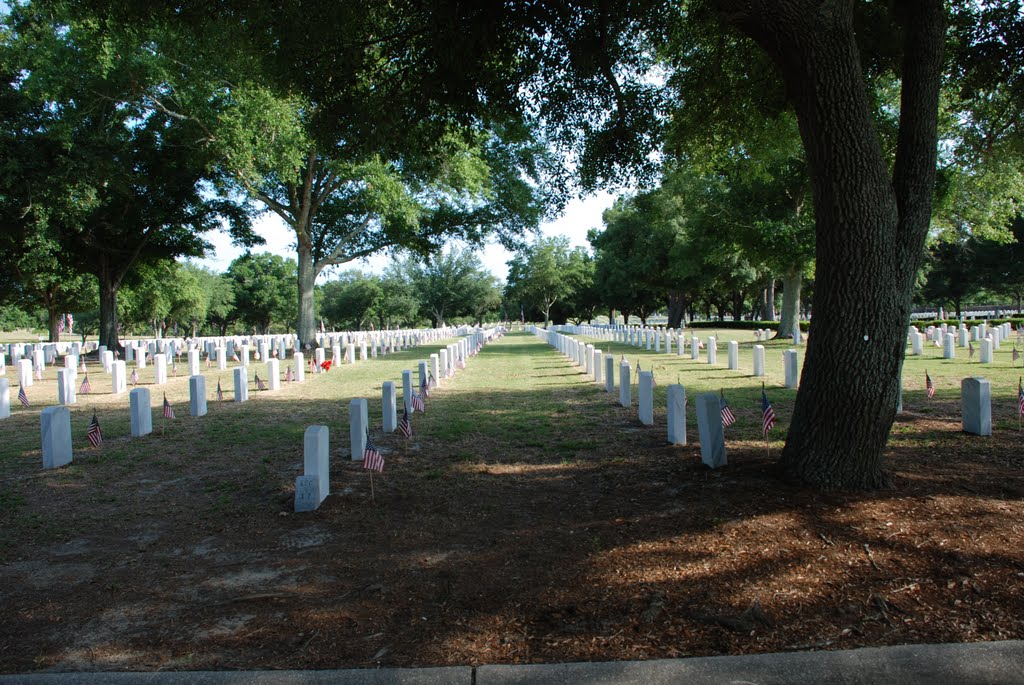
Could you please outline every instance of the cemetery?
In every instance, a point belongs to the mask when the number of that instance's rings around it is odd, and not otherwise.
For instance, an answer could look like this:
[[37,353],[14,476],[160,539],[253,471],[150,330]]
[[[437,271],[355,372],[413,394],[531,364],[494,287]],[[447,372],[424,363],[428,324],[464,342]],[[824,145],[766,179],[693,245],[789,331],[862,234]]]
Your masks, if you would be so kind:
[[736,2],[470,2],[124,3],[96,0],[0,1],[3,121],[0,151],[0,682],[305,683],[821,682],[1024,683],[1024,82],[1022,2]]
[[[820,493],[779,480],[774,454],[781,448],[796,392],[787,386],[784,352],[800,357],[806,346],[785,339],[759,341],[746,331],[689,329],[709,342],[691,359],[690,345],[648,350],[639,332],[572,326],[519,329],[500,338],[495,327],[479,329],[482,350],[471,357],[477,329],[439,330],[421,344],[259,391],[249,373],[247,403],[233,399],[232,373],[246,374],[241,362],[157,381],[153,365],[143,368],[133,392],[149,391],[148,429],[138,438],[126,394],[115,394],[99,362],[86,356],[94,391],[57,406],[57,363],[31,385],[32,407],[15,406],[1,423],[3,501],[0,510],[0,585],[8,617],[2,627],[4,671],[367,667],[633,659],[1004,638],[1019,634],[1023,605],[1019,595],[1022,461],[1015,380],[1022,370],[1005,345],[990,363],[945,358],[942,348],[907,349],[902,407],[887,452],[894,487],[876,492]],[[990,384],[989,433],[967,435],[960,380],[977,376]],[[394,424],[434,358],[464,359],[439,377],[405,438]],[[47,464],[46,404],[70,414],[71,462]],[[359,461],[368,429],[387,466],[373,483]],[[723,439],[712,461],[704,454],[703,415],[716,422]],[[762,381],[779,420],[764,440],[761,400]],[[206,414],[189,409],[195,379],[205,380]],[[103,429],[103,443],[94,449],[85,438],[94,411]],[[707,364],[711,337],[736,357]],[[620,366],[632,373],[628,404],[621,403]],[[720,393],[737,420],[724,428],[718,413]],[[164,393],[177,416],[170,421],[159,410]],[[763,350],[763,375],[753,375],[757,348]],[[925,372],[936,388],[928,398]]]

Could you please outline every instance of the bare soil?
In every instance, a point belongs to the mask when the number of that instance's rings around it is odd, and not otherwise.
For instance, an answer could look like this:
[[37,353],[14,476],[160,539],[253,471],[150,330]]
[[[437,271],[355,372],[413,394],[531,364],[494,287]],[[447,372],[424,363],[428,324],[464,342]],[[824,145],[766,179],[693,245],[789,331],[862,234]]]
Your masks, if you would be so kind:
[[[434,394],[408,445],[396,434],[379,439],[388,466],[373,482],[333,439],[331,496],[312,514],[292,514],[292,484],[301,471],[301,448],[260,459],[249,450],[224,450],[218,459],[191,459],[187,439],[130,468],[97,452],[75,458],[89,482],[26,468],[4,484],[25,500],[2,520],[18,529],[0,568],[0,672],[51,670],[283,669],[619,660],[1024,638],[1024,454],[1019,433],[1003,431],[988,439],[960,434],[954,405],[900,418],[887,460],[894,486],[881,492],[821,494],[781,483],[762,442],[729,442],[729,466],[712,472],[701,464],[697,445],[673,449],[663,443],[664,427],[648,429],[591,384],[562,382],[571,368],[551,355],[532,360],[534,372],[551,375],[554,434],[532,441],[529,423],[493,431],[487,425],[525,400],[515,392],[495,392],[484,400],[458,395],[458,381]],[[440,429],[455,417],[464,423],[454,435]]]

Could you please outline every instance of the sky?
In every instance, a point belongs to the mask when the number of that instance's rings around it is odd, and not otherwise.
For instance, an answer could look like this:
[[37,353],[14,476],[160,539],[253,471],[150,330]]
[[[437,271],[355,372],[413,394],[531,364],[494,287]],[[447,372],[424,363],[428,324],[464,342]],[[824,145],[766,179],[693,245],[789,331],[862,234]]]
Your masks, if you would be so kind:
[[[602,228],[602,212],[612,205],[618,193],[604,192],[581,199],[574,199],[567,204],[562,216],[555,220],[541,225],[541,231],[544,236],[564,235],[569,238],[571,246],[588,246],[587,233],[590,228]],[[267,252],[294,257],[294,235],[277,215],[267,211],[257,223],[256,230],[266,241],[266,245],[255,247],[253,252]],[[245,251],[231,245],[230,237],[226,233],[218,232],[206,236],[215,248],[208,257],[194,262],[219,272],[225,271],[233,260]],[[489,244],[480,253],[482,266],[504,282],[508,271],[507,262],[513,255],[497,244]],[[378,256],[346,265],[341,269],[359,269],[364,271],[381,272],[389,262],[387,256]],[[332,278],[329,274],[322,274],[318,282],[323,282]]]

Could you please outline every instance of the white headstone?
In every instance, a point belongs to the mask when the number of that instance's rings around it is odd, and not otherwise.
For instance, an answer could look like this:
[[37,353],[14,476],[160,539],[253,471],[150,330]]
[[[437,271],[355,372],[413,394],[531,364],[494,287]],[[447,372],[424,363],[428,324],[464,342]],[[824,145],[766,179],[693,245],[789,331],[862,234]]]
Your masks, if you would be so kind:
[[439,354],[435,353],[430,355],[430,372],[437,387],[441,386],[440,369],[440,359]]
[[395,384],[391,381],[386,381],[382,384],[383,426],[383,433],[391,433],[395,431],[397,427],[397,414]]
[[652,426],[654,422],[653,411],[653,371],[640,371],[638,375],[638,414],[640,422],[644,425]]
[[993,360],[993,345],[991,337],[987,337],[980,342],[980,363],[991,363]]
[[604,360],[605,391],[608,393],[613,393],[615,389],[615,360],[614,355],[609,353],[605,355]]
[[693,335],[691,339],[691,359],[695,360],[699,359],[699,340],[697,336]]
[[77,371],[74,369],[64,368],[58,370],[57,374],[58,388],[58,402],[62,405],[71,405],[76,404],[77,400],[76,396],[77,386]]
[[330,494],[329,459],[329,427],[320,425],[307,427],[304,436],[304,475],[315,479],[319,498],[314,509]]
[[708,337],[707,350],[707,362],[712,365],[717,363],[717,342],[715,336]]
[[685,388],[679,384],[670,384],[667,389],[668,443],[675,445],[686,445],[686,416],[685,411],[686,401]]
[[797,350],[786,350],[783,354],[784,359],[785,379],[785,387],[794,389],[797,388],[799,379],[798,354]]
[[599,385],[603,382],[603,355],[602,350],[595,348],[593,350],[591,368],[592,366],[594,382]]
[[739,370],[738,357],[738,341],[733,341],[729,341],[728,346],[728,368],[731,370]]
[[248,401],[248,377],[247,368],[242,366],[238,366],[233,369],[234,393],[234,402],[240,403]]
[[154,385],[162,385],[167,383],[167,366],[166,355],[162,353],[154,354]]
[[266,362],[267,386],[269,391],[274,391],[279,390],[281,386],[280,363],[278,359],[271,359]]
[[990,383],[987,379],[978,377],[964,378],[961,383],[961,403],[963,432],[984,436],[990,436],[992,432],[991,403],[991,394]]
[[620,362],[620,372],[619,397],[620,405],[627,408],[631,406],[632,397],[631,388],[631,379],[630,366],[627,361]]
[[0,377],[0,419],[5,419],[10,417],[11,404],[10,381],[4,377]]
[[129,392],[130,404],[130,428],[132,437],[142,437],[152,432],[152,416],[150,396],[150,392],[148,388],[134,388]]
[[124,360],[114,360],[111,365],[112,393],[116,395],[126,392],[127,386],[126,364]]
[[194,417],[200,417],[207,414],[207,400],[205,386],[205,376],[198,374],[190,376],[189,380],[190,400],[190,415]]
[[414,409],[412,405],[413,383],[411,370],[402,370],[403,403],[404,410],[410,414],[414,413]]
[[350,401],[349,408],[351,461],[362,461],[364,457],[368,424],[368,404],[366,398],[355,398]]
[[765,376],[765,349],[763,345],[753,345],[753,376],[757,377],[761,377]]
[[716,468],[726,465],[727,461],[721,412],[721,403],[719,395],[712,393],[703,393],[697,397],[697,418],[702,460],[707,465],[712,468]]
[[26,387],[30,387],[34,384],[33,367],[33,363],[31,359],[22,358],[17,363],[19,386]]
[[952,332],[944,334],[943,345],[943,357],[946,359],[955,359],[955,335]]
[[304,354],[296,350],[293,355],[293,364],[295,365],[294,372],[294,382],[304,382],[305,364]]
[[68,464],[73,460],[70,418],[70,410],[64,406],[51,406],[43,409],[40,416],[41,426],[42,452],[43,469],[57,468]]
[[105,373],[112,373],[112,366],[114,361],[113,352],[104,349],[100,354],[100,362]]

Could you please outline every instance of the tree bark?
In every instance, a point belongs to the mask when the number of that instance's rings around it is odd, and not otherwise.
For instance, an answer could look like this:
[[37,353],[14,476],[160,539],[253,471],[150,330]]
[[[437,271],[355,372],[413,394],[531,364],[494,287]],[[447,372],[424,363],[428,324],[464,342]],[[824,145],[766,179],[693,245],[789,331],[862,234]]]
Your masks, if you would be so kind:
[[315,347],[317,325],[315,319],[314,296],[314,289],[317,272],[314,261],[311,245],[303,241],[300,236],[298,241],[297,254],[298,306],[298,320],[297,331],[300,349],[306,344]]
[[99,272],[96,274],[99,282],[100,292],[100,307],[99,344],[104,346],[111,351],[122,351],[118,340],[117,319],[117,294],[119,289],[120,281],[104,254],[99,257]]
[[669,301],[667,323],[668,328],[676,329],[680,327],[684,317],[686,302],[681,292],[677,291],[670,291],[668,297]]
[[789,338],[799,325],[800,317],[800,296],[802,285],[802,273],[796,269],[792,269],[785,274],[782,280],[783,284],[783,304],[779,319],[780,323],[777,332],[776,338]]
[[[791,479],[826,489],[879,487],[887,484],[881,457],[894,418],[914,280],[930,218],[937,145],[937,116],[946,12],[942,0],[922,0],[899,5],[905,11],[900,128],[891,180],[873,121],[854,33],[851,1],[819,2],[808,0],[717,0],[726,18],[758,42],[776,62],[796,112],[810,170],[815,209],[816,253],[815,312],[794,412],[782,457],[783,470]],[[850,341],[849,322],[856,321],[860,338]]]

